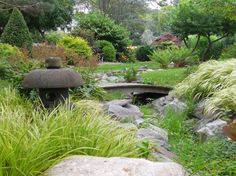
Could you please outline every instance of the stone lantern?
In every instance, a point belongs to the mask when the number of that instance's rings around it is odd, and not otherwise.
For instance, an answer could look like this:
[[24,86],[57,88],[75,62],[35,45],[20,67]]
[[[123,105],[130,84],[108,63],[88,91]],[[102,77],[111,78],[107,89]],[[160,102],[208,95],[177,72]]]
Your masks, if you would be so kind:
[[56,57],[51,57],[45,60],[46,68],[48,69],[37,69],[32,71],[28,74],[26,76],[23,81],[22,86],[27,89],[32,89],[34,88],[39,89],[39,95],[42,102],[45,108],[52,108],[64,103],[69,96],[69,88],[75,88],[83,85],[83,81],[80,74],[71,69],[67,68],[61,68],[61,59]]

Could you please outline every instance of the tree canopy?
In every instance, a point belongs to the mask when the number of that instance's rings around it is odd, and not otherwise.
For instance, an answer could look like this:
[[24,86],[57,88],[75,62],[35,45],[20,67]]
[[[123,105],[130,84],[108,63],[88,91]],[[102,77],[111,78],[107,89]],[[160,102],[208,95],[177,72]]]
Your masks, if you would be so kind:
[[[200,37],[206,37],[208,41],[208,46],[203,57],[204,58],[212,47],[212,44],[226,37],[231,34],[234,34],[236,31],[236,20],[229,18],[223,13],[218,13],[215,11],[209,9],[209,1],[201,0],[185,0],[180,3],[176,8],[172,21],[171,28],[174,33],[178,35],[186,42],[189,35],[197,35],[198,38],[195,49],[197,47]],[[218,38],[212,41],[211,38],[212,34],[218,36]]]
[[55,29],[58,27],[64,27],[70,22],[71,22],[73,15],[73,8],[75,1],[73,0],[4,0],[0,1],[0,28],[3,29],[3,28],[6,24],[9,18],[9,15],[12,9],[12,8],[17,7],[23,14],[27,24],[30,29],[39,31],[42,35],[46,30]]

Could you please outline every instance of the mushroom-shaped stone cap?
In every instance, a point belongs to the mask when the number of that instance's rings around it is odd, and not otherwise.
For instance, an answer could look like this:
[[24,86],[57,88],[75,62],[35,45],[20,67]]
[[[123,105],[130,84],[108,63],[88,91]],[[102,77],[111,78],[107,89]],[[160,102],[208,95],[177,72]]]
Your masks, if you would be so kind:
[[83,81],[81,75],[73,70],[68,68],[63,68],[65,69],[37,69],[30,72],[24,79],[22,85],[25,88],[71,88],[78,87],[82,85],[83,85]]

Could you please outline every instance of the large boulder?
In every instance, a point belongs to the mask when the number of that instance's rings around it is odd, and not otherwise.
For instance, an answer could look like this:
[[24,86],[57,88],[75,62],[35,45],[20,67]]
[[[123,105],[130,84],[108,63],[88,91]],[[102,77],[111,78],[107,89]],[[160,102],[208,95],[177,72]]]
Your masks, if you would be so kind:
[[173,162],[165,162],[163,163],[153,162],[143,159],[119,158],[107,158],[87,156],[73,156],[61,162],[47,171],[45,175],[48,176],[187,176],[186,172],[182,166]]
[[165,96],[153,101],[152,103],[153,105],[161,116],[162,117],[164,117],[165,116],[168,109],[172,109],[175,112],[182,112],[186,110],[187,106],[185,103],[174,97],[170,96]]
[[160,146],[166,148],[168,148],[168,134],[165,130],[160,128],[153,125],[149,125],[149,127],[147,128],[142,128],[137,131],[137,138],[141,139],[145,139],[150,141],[155,145]]
[[133,123],[137,125],[139,125],[144,122],[143,115],[143,114],[137,106],[131,104],[131,100],[115,100],[105,103],[105,108],[108,112],[108,114],[116,120],[121,121],[119,122],[129,123]]
[[220,138],[225,137],[223,130],[223,129],[227,124],[227,122],[220,119],[218,119],[216,120],[206,124],[207,125],[203,126],[197,130],[197,133],[199,133],[202,139],[205,140],[211,137],[218,137]]

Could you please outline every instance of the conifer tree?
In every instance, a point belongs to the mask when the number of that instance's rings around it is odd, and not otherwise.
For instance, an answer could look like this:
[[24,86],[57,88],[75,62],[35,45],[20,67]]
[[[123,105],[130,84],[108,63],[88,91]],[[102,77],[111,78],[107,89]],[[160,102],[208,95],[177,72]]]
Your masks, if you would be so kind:
[[32,43],[33,43],[29,30],[22,14],[17,8],[14,8],[7,24],[4,29],[1,39],[1,42],[10,44],[18,47],[23,48],[31,49],[32,47]]

